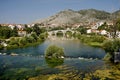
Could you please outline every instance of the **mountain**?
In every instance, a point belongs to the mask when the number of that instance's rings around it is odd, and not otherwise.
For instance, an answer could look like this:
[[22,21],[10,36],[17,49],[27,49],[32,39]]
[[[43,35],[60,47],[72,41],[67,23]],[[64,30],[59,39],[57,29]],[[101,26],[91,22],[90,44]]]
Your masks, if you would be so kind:
[[115,15],[116,18],[120,18],[120,10],[116,11],[112,14]]
[[[59,25],[66,24],[71,24],[83,22],[83,23],[86,22],[101,21],[101,20],[106,21],[107,20],[111,20],[111,13],[107,12],[94,9],[88,9],[84,10],[76,11],[69,9],[67,10],[61,11],[58,13],[45,19],[38,20],[33,22],[33,23],[37,23],[42,24],[40,23],[45,24],[50,24],[48,25],[55,24]],[[120,14],[120,11],[117,11],[112,14],[116,15]]]

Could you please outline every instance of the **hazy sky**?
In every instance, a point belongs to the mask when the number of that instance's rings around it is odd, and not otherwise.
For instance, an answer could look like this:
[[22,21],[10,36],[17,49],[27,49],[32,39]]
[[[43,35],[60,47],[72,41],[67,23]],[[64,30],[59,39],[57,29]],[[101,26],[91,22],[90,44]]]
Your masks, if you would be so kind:
[[31,23],[31,22],[36,20],[39,19],[45,18],[55,14],[60,11],[62,10],[69,9],[77,10],[86,9],[91,9],[91,8],[95,9],[102,10],[106,11],[111,12],[118,10],[120,7],[120,0],[0,0],[0,23],[24,23],[22,24],[27,23]]

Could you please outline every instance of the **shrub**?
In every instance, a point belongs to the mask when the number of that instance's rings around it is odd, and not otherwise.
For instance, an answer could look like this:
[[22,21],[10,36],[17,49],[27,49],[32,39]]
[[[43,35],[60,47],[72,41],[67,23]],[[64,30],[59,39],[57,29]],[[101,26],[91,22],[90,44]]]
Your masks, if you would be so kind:
[[120,40],[118,39],[113,40],[105,41],[103,44],[103,48],[106,52],[110,54],[111,58],[109,60],[113,61],[114,59],[114,52],[115,52],[119,51],[120,47]]
[[64,52],[63,49],[57,46],[53,45],[49,46],[46,50],[45,55],[46,58],[61,58],[59,57],[64,56]]
[[105,51],[110,53],[114,52],[119,51],[120,47],[120,40],[118,39],[113,40],[105,41],[103,44],[103,49],[104,47]]

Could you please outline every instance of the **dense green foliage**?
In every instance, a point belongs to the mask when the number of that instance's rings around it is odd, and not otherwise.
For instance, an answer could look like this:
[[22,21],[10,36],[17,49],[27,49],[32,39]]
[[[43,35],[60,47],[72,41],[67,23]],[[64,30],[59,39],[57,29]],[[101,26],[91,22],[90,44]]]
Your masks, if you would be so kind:
[[0,38],[6,39],[12,37],[14,37],[18,35],[16,27],[12,30],[12,29],[6,26],[1,26],[0,29]]
[[63,56],[64,56],[64,52],[63,49],[57,46],[53,45],[49,46],[46,50],[45,55],[46,58],[57,58],[55,59],[60,58]]
[[79,38],[77,39],[79,39],[83,42],[97,42],[101,43],[105,41],[103,40],[107,39],[103,36],[95,35],[81,35],[77,37]]
[[79,26],[81,27],[77,28],[77,32],[78,31],[82,34],[86,34],[86,30],[88,30],[83,26]]
[[[120,48],[120,39],[116,39],[114,40],[110,40],[106,41],[103,43],[103,47],[107,54],[108,53],[111,57],[109,58],[111,62],[112,61],[114,60],[114,52],[118,52]],[[107,57],[106,56],[106,58],[107,58]]]
[[117,30],[120,31],[120,19],[117,19],[116,23],[115,24]]
[[[40,36],[38,37],[34,31],[30,36],[20,37],[14,37],[10,38],[9,42],[7,42],[8,44],[7,49],[15,48],[19,48],[22,47],[20,48],[25,47],[38,44],[45,40],[47,38],[43,38]],[[48,36],[47,35],[43,33],[40,35],[44,34],[44,36]]]
[[[18,35],[18,30],[19,30],[16,26],[12,29],[7,26],[0,26],[0,39],[4,39],[4,41],[1,41],[0,43],[4,42],[8,44],[7,48],[6,46],[7,49],[16,48],[24,47],[40,43],[41,42],[46,39],[48,34],[46,33],[46,29],[41,27],[40,28],[38,24],[33,25],[35,26],[29,27],[26,25],[23,27],[23,31],[25,31],[28,33],[24,36],[20,37]],[[2,49],[5,47],[2,45],[0,45],[0,49]],[[7,38],[9,40],[6,41]]]

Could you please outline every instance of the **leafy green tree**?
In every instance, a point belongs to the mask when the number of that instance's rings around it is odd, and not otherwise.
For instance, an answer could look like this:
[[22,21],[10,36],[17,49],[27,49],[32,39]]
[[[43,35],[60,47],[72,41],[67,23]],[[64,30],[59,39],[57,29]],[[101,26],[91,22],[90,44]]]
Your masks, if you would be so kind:
[[41,33],[39,36],[40,39],[45,40],[47,38],[48,34],[47,32],[43,32],[45,33]]
[[3,38],[7,38],[14,37],[18,35],[16,26],[13,30],[7,26],[1,26],[0,29],[0,37]]
[[117,30],[120,31],[120,19],[117,20],[115,25]]
[[11,37],[11,32],[13,31],[9,28],[5,28],[2,30],[2,34],[3,38],[7,38]]
[[32,37],[37,41],[38,38],[36,33],[34,32],[31,34],[31,38]]
[[23,46],[27,44],[27,41],[25,37],[24,37],[19,40],[21,41],[19,41],[21,46]]
[[105,53],[109,53],[111,57],[110,60],[113,61],[114,59],[114,52],[115,52],[119,51],[120,47],[120,39],[117,39],[113,40],[105,41],[103,44],[103,49],[107,52]]
[[102,23],[102,25],[98,27],[98,30],[107,30],[108,28],[108,26],[106,22],[105,21],[103,25]]
[[28,25],[27,24],[23,25],[26,27],[24,28],[28,28]]
[[78,31],[82,34],[86,34],[86,30],[87,30],[84,26],[80,26],[77,30]]
[[35,24],[33,27],[33,32],[37,32],[36,33],[38,37],[40,34],[40,29],[38,24]]
[[49,46],[46,50],[45,55],[46,58],[57,58],[55,59],[60,58],[63,56],[64,56],[64,52],[63,49],[57,46],[53,45]]
[[32,32],[32,28],[26,28],[25,30],[28,34]]
[[16,31],[18,31],[16,26],[15,26],[12,31],[11,34],[12,37],[14,37],[18,36],[18,32]]

